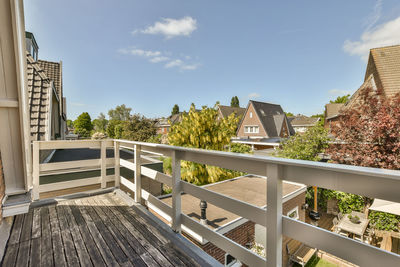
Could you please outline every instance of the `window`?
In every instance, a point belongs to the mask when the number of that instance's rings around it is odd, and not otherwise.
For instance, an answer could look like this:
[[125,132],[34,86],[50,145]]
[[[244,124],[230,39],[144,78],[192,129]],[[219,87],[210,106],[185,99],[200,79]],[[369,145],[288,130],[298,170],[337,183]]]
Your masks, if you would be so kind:
[[250,112],[249,117],[252,118],[253,117],[253,113],[251,112]]
[[225,253],[225,266],[228,267],[238,267],[242,266],[241,262],[235,258],[231,255],[227,253],[226,255]]
[[244,130],[246,134],[247,133],[259,133],[259,126],[245,126]]
[[297,219],[295,220],[299,219],[298,207],[297,205],[294,209],[290,210],[287,214],[287,216],[293,219]]

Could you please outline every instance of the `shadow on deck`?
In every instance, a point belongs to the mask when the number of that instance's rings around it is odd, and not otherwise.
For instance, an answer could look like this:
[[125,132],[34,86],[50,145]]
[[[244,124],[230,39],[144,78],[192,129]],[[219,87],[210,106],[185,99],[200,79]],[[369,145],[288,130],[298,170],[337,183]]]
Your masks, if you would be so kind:
[[212,258],[180,235],[175,233],[140,205],[129,206],[124,195],[117,190],[117,193],[110,193],[82,198],[65,200],[55,204],[32,208],[27,214],[16,216],[3,260],[2,266],[159,266],[214,266],[220,264]]

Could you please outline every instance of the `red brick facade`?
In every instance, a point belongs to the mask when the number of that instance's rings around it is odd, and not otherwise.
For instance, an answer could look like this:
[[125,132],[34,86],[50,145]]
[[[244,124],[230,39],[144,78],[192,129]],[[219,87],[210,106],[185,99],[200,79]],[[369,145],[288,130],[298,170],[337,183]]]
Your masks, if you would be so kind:
[[[247,111],[245,114],[243,119],[237,132],[237,136],[242,138],[245,137],[251,136],[256,137],[268,137],[267,133],[265,131],[253,106],[250,101],[250,103]],[[245,133],[245,126],[258,126],[259,128],[259,133]]]
[[2,162],[1,157],[1,152],[0,155],[0,224],[2,220],[2,206],[1,204],[3,199],[5,195],[5,186],[3,170]]

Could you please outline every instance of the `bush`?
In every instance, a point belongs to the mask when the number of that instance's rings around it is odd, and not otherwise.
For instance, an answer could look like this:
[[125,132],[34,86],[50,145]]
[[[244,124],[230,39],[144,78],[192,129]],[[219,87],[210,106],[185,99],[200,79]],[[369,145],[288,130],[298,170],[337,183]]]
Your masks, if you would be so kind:
[[238,143],[232,143],[230,146],[230,150],[231,152],[240,153],[251,153],[251,147],[249,145]]
[[370,220],[370,224],[374,226],[375,229],[389,231],[399,231],[400,216],[394,215],[393,214],[376,211],[370,211],[369,218]]

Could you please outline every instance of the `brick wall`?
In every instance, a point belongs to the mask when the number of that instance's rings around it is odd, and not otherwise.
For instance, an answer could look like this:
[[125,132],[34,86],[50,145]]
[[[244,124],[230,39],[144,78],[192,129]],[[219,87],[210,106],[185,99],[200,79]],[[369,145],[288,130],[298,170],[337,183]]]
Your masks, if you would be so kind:
[[[258,116],[255,111],[252,104],[251,103],[247,111],[237,132],[237,136],[241,137],[254,136],[267,137],[267,135],[263,128],[261,123],[259,120]],[[259,126],[259,133],[245,133],[244,131],[244,127],[247,126],[257,126],[255,125]],[[252,113],[252,118],[250,118],[250,113]]]
[[1,204],[3,199],[5,195],[5,185],[3,173],[3,169],[1,157],[1,152],[0,155],[0,224],[2,220],[2,206]]
[[[255,224],[251,220],[241,225],[224,234],[228,238],[236,242],[241,245],[246,247],[248,245],[253,243],[254,241]],[[189,236],[184,234],[188,239],[201,248],[208,254],[223,264],[225,263],[225,256],[226,252],[213,244],[209,242],[204,245],[201,244]]]

